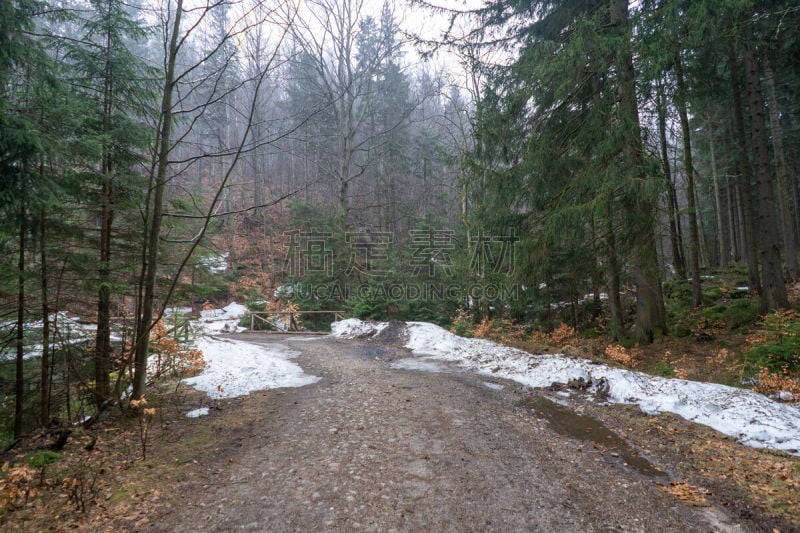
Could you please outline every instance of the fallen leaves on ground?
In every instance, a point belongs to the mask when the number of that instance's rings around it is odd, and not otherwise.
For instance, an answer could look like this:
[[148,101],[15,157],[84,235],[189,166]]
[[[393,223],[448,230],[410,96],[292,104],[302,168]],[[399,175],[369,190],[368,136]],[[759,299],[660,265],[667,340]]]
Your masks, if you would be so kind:
[[657,482],[657,484],[663,491],[676,497],[685,503],[697,506],[710,506],[709,501],[704,497],[712,494],[705,489],[699,488],[684,482],[671,481],[668,486]]

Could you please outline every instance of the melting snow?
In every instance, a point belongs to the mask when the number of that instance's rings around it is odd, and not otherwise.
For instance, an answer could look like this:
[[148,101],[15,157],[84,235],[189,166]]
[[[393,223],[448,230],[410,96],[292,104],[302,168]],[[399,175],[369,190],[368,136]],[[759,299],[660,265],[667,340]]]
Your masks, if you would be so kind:
[[208,256],[200,260],[200,264],[206,268],[211,274],[219,274],[227,271],[228,265],[227,261],[229,255],[227,251],[221,254]]
[[[50,345],[51,350],[67,345],[78,344],[93,341],[96,334],[97,325],[82,323],[78,317],[70,316],[65,310],[50,315],[51,340]],[[26,340],[23,358],[29,359],[42,357],[43,345],[39,342]],[[37,320],[26,322],[24,326],[26,334],[30,334],[34,337],[38,337],[41,342],[43,321]],[[11,343],[5,350],[0,350],[0,360],[13,360],[16,356],[15,344]],[[16,321],[0,322],[0,329],[10,329],[16,327]],[[112,341],[116,339],[112,335]]]
[[239,321],[247,312],[247,308],[243,305],[234,302],[221,309],[202,310],[201,314],[201,328],[203,332],[208,334],[231,333],[238,333],[247,329],[239,326]]
[[[463,368],[486,375],[510,379],[531,387],[548,387],[554,382],[566,383],[579,377],[592,383],[592,390],[596,390],[599,383],[605,382],[608,386],[609,400],[618,403],[637,404],[645,413],[671,412],[689,420],[709,426],[752,447],[778,449],[800,456],[800,410],[792,406],[775,402],[764,396],[751,391],[723,385],[657,377],[638,372],[616,368],[582,359],[570,358],[560,354],[542,354],[536,355],[481,339],[468,339],[457,336],[436,325],[420,322],[408,322],[408,347],[418,358],[417,367],[443,360],[455,362]],[[346,338],[365,338],[376,334],[387,325],[383,323],[369,323],[351,319],[335,323],[332,329],[334,336]]]
[[374,336],[387,327],[389,323],[379,322],[366,322],[355,318],[334,322],[331,326],[331,335],[336,337],[351,338],[358,338],[364,336]]
[[227,339],[223,340],[203,337],[197,340],[197,347],[202,350],[207,366],[200,375],[183,380],[188,384],[206,393],[213,398],[228,398],[246,395],[254,391],[272,388],[291,387],[298,387],[314,383],[321,378],[305,374],[300,366],[289,360],[297,354],[281,344],[273,344],[269,348],[244,342]]
[[189,418],[197,418],[201,416],[205,416],[209,414],[209,408],[207,407],[203,407],[187,412],[185,416]]

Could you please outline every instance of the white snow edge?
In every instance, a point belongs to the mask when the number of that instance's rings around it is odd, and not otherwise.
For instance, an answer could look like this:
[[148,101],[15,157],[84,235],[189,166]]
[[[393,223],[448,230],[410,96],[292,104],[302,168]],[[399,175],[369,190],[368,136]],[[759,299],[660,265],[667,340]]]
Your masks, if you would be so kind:
[[[459,337],[436,325],[423,322],[407,322],[408,340],[406,345],[418,358],[450,361],[464,368],[481,374],[509,379],[530,387],[547,387],[554,383],[564,383],[581,378],[593,384],[591,390],[596,390],[598,383],[605,382],[608,386],[609,400],[616,403],[635,404],[647,414],[670,412],[694,422],[708,426],[751,447],[781,450],[794,455],[800,455],[800,409],[776,402],[758,393],[724,385],[658,377],[639,372],[611,367],[584,359],[569,358],[561,354],[533,354],[485,340]],[[332,324],[332,335],[341,338],[367,338],[380,332],[387,324],[350,319]]]

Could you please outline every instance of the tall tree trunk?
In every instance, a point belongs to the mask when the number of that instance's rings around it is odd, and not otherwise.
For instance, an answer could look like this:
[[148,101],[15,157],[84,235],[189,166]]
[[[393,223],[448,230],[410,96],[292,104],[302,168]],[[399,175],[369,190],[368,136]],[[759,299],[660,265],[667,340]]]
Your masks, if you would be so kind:
[[[95,340],[95,386],[94,399],[99,410],[110,397],[110,381],[109,374],[111,369],[110,322],[110,278],[111,232],[113,219],[112,196],[112,166],[109,146],[104,144],[101,165],[101,196],[100,200],[101,212],[100,216],[99,261],[99,279],[97,313],[97,328]],[[106,36],[106,59],[103,92],[103,133],[108,134],[111,129],[112,97],[112,83],[113,75],[111,59],[111,30],[109,29]]]
[[717,228],[718,260],[718,265],[722,268],[726,268],[728,259],[728,248],[727,229],[724,224],[722,199],[717,167],[716,154],[714,136],[714,127],[710,116],[707,120],[709,131],[709,140],[711,163],[712,178],[713,182],[715,203],[715,216]]
[[676,208],[677,201],[669,156],[669,148],[666,130],[666,103],[663,91],[663,84],[659,81],[657,85],[658,90],[657,101],[658,124],[662,165],[663,170],[668,186],[667,192],[668,196],[667,201],[669,230],[673,261],[676,272],[682,278],[686,278],[686,270],[681,241],[679,237],[678,216]]
[[137,331],[135,349],[133,388],[131,398],[138,399],[144,394],[147,376],[147,359],[149,351],[149,337],[152,327],[158,257],[159,241],[164,198],[167,182],[173,109],[172,103],[175,81],[175,73],[183,0],[177,0],[173,25],[168,49],[167,66],[161,104],[161,129],[159,133],[156,157],[157,161],[151,215],[145,244],[147,251],[143,279],[144,291]]
[[734,193],[734,185],[730,182],[730,178],[726,174],[726,184],[725,188],[726,196],[726,216],[729,233],[728,240],[730,247],[730,259],[736,263],[741,259],[740,246],[738,240],[739,238],[737,228],[738,220],[736,210],[736,205]]
[[613,218],[613,210],[609,204],[606,223],[607,235],[606,241],[607,245],[608,273],[608,297],[610,317],[610,329],[613,340],[619,340],[623,334],[624,320],[620,295],[621,287],[619,262]]
[[773,154],[775,165],[777,181],[777,193],[780,209],[780,217],[786,266],[789,279],[794,280],[798,278],[798,264],[792,220],[792,215],[789,205],[789,196],[788,176],[784,153],[783,138],[783,133],[778,114],[778,106],[775,88],[774,75],[769,59],[769,52],[764,52],[764,62],[765,85],[767,93],[770,121],[773,145]]
[[800,188],[797,180],[800,178],[800,172],[797,167],[799,166],[795,162],[792,166],[793,170],[791,178],[789,181],[792,206],[795,214],[798,214],[794,218],[794,223],[795,247],[800,243],[800,195]]
[[23,427],[24,393],[24,350],[25,286],[25,267],[26,235],[27,231],[25,202],[24,197],[20,199],[19,243],[17,290],[17,325],[15,373],[15,400],[14,423],[14,438],[21,436]]
[[735,153],[735,146],[730,143],[736,138],[733,120],[730,116],[725,123],[726,127],[723,138],[727,141],[723,144],[725,166],[724,183],[726,210],[725,215],[729,232],[729,259],[734,262],[740,262],[743,256],[743,247],[741,243],[740,224],[736,188],[736,181],[732,178],[738,174],[737,164],[738,158]]
[[695,176],[691,144],[691,136],[687,108],[687,95],[681,57],[678,53],[675,58],[675,70],[677,89],[676,106],[679,114],[683,144],[683,153],[685,172],[687,179],[687,196],[690,237],[689,250],[690,268],[692,279],[692,289],[693,303],[695,307],[701,307],[703,303],[700,272],[700,244],[697,215]]
[[780,230],[775,203],[775,193],[772,184],[764,107],[758,63],[754,52],[748,50],[744,55],[744,63],[749,109],[754,164],[758,187],[760,242],[759,246],[763,279],[763,289],[761,301],[762,312],[788,307],[788,299],[783,275],[780,248]]
[[[707,247],[705,235],[707,234],[704,224],[703,217],[698,215],[697,219],[699,228],[699,251],[700,249],[699,260],[700,268],[707,268],[710,264],[708,248]],[[696,189],[695,205],[701,205],[699,197]]]
[[110,380],[109,375],[111,370],[110,319],[110,268],[111,246],[111,232],[113,217],[113,211],[111,205],[111,189],[110,176],[106,175],[102,184],[101,203],[100,251],[98,301],[97,308],[97,328],[95,342],[95,391],[94,398],[96,406],[100,408],[110,397]]
[[[352,148],[353,140],[352,121],[353,119],[350,107],[346,102],[344,109],[340,110],[339,125],[339,157],[338,168],[339,188],[338,195],[340,215],[343,222],[343,228],[349,227],[350,201],[350,195],[349,188],[351,176],[350,176],[352,160]],[[342,99],[348,99],[350,94],[345,94]]]
[[[619,76],[618,87],[618,109],[619,127],[625,128],[626,137],[622,153],[626,169],[641,185],[641,189],[634,200],[633,214],[636,238],[633,269],[637,290],[637,308],[636,337],[642,342],[651,342],[658,331],[666,332],[666,323],[658,260],[655,243],[656,213],[655,204],[648,194],[644,185],[648,178],[644,173],[644,158],[636,94],[636,78],[631,53],[626,44],[617,54]],[[615,28],[618,34],[628,42],[628,0],[610,0],[611,23]]]
[[749,289],[756,292],[760,295],[762,290],[755,236],[756,232],[755,225],[756,221],[754,216],[752,204],[752,176],[748,156],[748,150],[743,108],[739,83],[739,69],[734,41],[731,41],[728,52],[731,75],[732,93],[740,169],[739,197],[744,231],[743,238],[748,269]]
[[467,257],[472,257],[471,250],[472,245],[471,236],[471,221],[468,209],[469,206],[468,201],[469,194],[466,168],[463,162],[458,174],[460,202],[460,217],[465,233],[465,243],[467,250]]
[[[739,232],[741,244],[740,245],[740,250],[748,251],[748,247],[749,245],[747,240],[748,236],[747,225],[744,213],[744,201],[741,186],[735,186],[735,194],[737,214],[739,225]],[[756,292],[760,293],[760,288],[756,288],[751,285],[750,284],[749,289]]]
[[[42,207],[40,225],[40,236],[41,284],[41,303],[43,327],[42,332],[42,355],[40,363],[40,425],[44,427],[48,424],[50,417],[49,409],[50,353],[50,314],[48,293],[47,244],[47,232],[46,211]],[[44,167],[43,162],[40,167],[40,176],[44,175]]]

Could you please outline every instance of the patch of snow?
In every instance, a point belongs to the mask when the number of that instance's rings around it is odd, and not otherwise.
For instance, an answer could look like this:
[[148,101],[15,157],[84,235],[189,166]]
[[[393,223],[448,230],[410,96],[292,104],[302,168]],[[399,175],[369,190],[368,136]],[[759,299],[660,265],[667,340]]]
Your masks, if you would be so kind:
[[201,311],[201,318],[200,322],[201,332],[206,334],[235,333],[241,332],[247,329],[239,326],[239,321],[248,311],[246,306],[234,302],[221,309],[213,309]]
[[490,382],[485,381],[481,383],[486,387],[493,390],[501,390],[505,387],[501,384]]
[[[611,402],[636,404],[645,412],[651,414],[670,412],[692,421],[709,426],[752,447],[778,449],[800,456],[800,409],[789,405],[779,403],[753,391],[716,384],[658,377],[557,354],[532,354],[486,340],[461,338],[434,324],[410,321],[407,325],[409,335],[407,345],[423,361],[434,359],[456,362],[462,368],[482,374],[509,379],[534,388],[549,387],[553,382],[564,383],[581,378],[593,384],[590,390],[596,391],[601,383],[608,385],[608,397]],[[365,337],[378,332],[381,323],[356,322],[350,319],[345,330],[354,336]]]
[[73,426],[79,426],[85,423],[91,419],[91,415],[85,415],[85,416],[80,419],[80,420],[73,422]]
[[273,295],[275,299],[287,298],[291,298],[295,293],[302,293],[302,284],[295,284],[293,285],[280,285],[274,290]]
[[233,302],[227,306],[223,308],[224,313],[228,316],[239,318],[244,315],[247,311],[247,306]]
[[173,316],[178,315],[178,316],[191,314],[193,310],[192,307],[169,307],[164,310],[164,315],[169,317]]
[[[65,310],[49,315],[51,332],[50,350],[56,350],[68,345],[74,345],[93,341],[97,328],[97,324],[83,323],[79,317],[70,316]],[[44,348],[41,342],[44,324],[42,320],[24,322],[24,333],[32,338],[26,339],[23,351],[23,360],[41,358]],[[16,347],[13,343],[0,352],[0,361],[9,361],[16,359]],[[16,326],[16,321],[10,321],[2,324],[2,328],[12,328]]]
[[258,390],[286,387],[299,387],[317,382],[321,378],[305,374],[300,366],[290,360],[298,353],[281,344],[273,344],[269,348],[244,342],[227,339],[216,339],[201,337],[197,342],[197,348],[202,349],[207,366],[201,374],[184,380],[188,384],[214,398],[228,398],[242,396]]
[[331,336],[341,338],[363,338],[375,336],[389,325],[385,322],[378,322],[364,321],[352,318],[334,322],[331,326]]
[[187,412],[185,416],[189,418],[197,418],[201,416],[205,416],[209,414],[209,408],[207,407],[203,407]]
[[796,395],[792,392],[784,391],[780,391],[775,394],[770,396],[778,400],[789,402],[794,401]]
[[228,270],[227,260],[229,255],[228,252],[224,252],[224,253],[203,258],[200,262],[200,264],[213,274],[219,274]]

